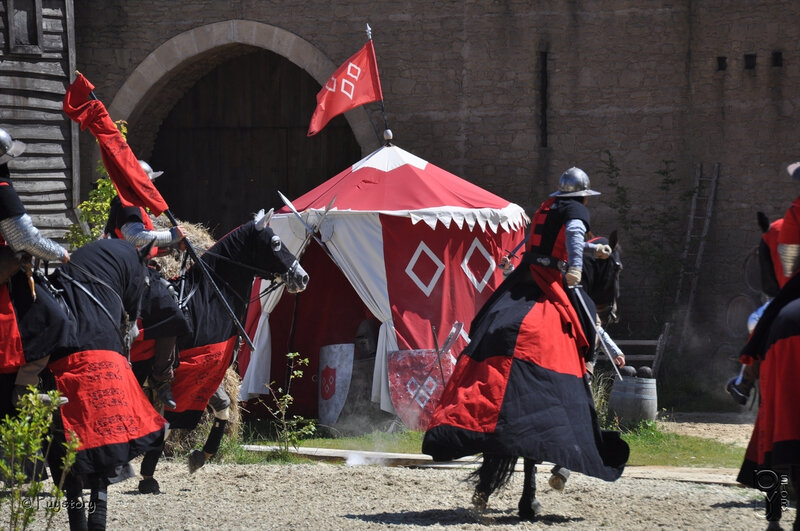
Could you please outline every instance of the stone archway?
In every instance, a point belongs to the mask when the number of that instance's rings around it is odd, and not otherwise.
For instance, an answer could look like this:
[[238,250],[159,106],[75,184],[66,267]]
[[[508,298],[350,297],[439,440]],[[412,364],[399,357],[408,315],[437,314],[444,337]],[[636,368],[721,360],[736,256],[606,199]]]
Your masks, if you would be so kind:
[[[307,72],[322,86],[337,66],[318,49],[297,35],[275,26],[248,20],[229,20],[194,28],[171,38],[147,56],[130,75],[115,96],[109,107],[109,114],[117,119],[124,119],[136,126],[136,138],[130,140],[144,158],[151,152],[158,125],[174,103],[193,82],[205,73],[209,60],[218,63],[226,58],[240,54],[242,47],[263,48],[284,57]],[[360,108],[344,115],[364,155],[378,146],[380,141],[376,135],[365,109]],[[154,100],[157,93],[160,101]]]
[[[365,109],[361,108],[334,119],[322,133],[306,140],[302,123],[271,123],[268,118],[257,121],[262,105],[252,106],[254,116],[232,126],[227,120],[214,121],[205,110],[217,104],[215,95],[241,115],[248,113],[241,100],[258,97],[250,79],[259,76],[261,67],[282,69],[283,75],[293,80],[295,90],[283,93],[293,102],[283,102],[275,91],[265,99],[264,106],[294,105],[294,116],[307,116],[305,126],[315,104],[314,96],[336,66],[308,42],[284,30],[252,21],[229,21],[193,29],[166,42],[139,64],[120,89],[109,106],[109,113],[116,119],[127,119],[129,126],[128,141],[139,158],[146,159],[171,176],[160,179],[157,185],[177,216],[184,220],[203,223],[220,236],[246,219],[249,213],[258,209],[282,206],[274,190],[279,189],[291,197],[302,193],[350,165],[362,155],[378,146],[379,142]],[[231,64],[241,84],[209,83],[209,78],[231,78]],[[196,107],[196,116],[187,100],[206,102]],[[185,125],[189,122],[198,124],[196,131]],[[216,138],[211,130],[225,131]],[[213,149],[223,150],[221,154],[208,154]]]

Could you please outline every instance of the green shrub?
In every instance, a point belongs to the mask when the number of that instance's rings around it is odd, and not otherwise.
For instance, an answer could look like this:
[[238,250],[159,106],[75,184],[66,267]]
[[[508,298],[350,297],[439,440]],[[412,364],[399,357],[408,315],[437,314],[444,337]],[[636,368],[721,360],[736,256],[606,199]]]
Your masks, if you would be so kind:
[[[90,191],[88,199],[78,204],[78,222],[70,226],[65,238],[73,249],[95,240],[102,236],[108,217],[110,201],[117,195],[116,190],[103,163],[100,159],[96,166],[96,171],[102,175],[95,183],[94,189]],[[127,121],[119,120],[114,122],[122,134],[123,138],[127,138]]]
[[[56,412],[59,398],[59,391],[49,391],[49,401],[45,401],[35,388],[31,386],[28,393],[24,394],[18,405],[18,414],[12,417],[8,415],[0,422],[0,476],[6,487],[6,492],[0,494],[0,508],[9,504],[7,529],[26,529],[33,521],[41,502],[47,495],[40,473],[44,470],[45,460],[53,442],[51,427],[53,416]],[[64,494],[62,490],[63,484],[53,486],[46,503],[47,527],[51,526],[54,515],[59,511]],[[72,434],[70,441],[65,443],[66,453],[62,461],[63,470],[62,481],[74,463],[77,449],[81,442]]]

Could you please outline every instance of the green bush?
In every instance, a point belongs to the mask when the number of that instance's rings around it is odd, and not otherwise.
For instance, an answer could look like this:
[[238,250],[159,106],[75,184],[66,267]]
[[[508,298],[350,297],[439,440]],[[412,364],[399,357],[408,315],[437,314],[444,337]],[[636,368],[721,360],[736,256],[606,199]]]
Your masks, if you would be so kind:
[[[47,516],[47,528],[51,526],[54,515],[59,511],[64,494],[62,490],[63,484],[53,485],[51,492],[46,494],[44,483],[41,479],[41,473],[44,469],[46,457],[53,443],[51,425],[58,406],[59,396],[58,391],[50,391],[47,395],[50,399],[45,401],[34,387],[30,385],[28,393],[23,395],[17,407],[19,412],[14,417],[7,415],[0,423],[0,476],[7,490],[0,495],[0,509],[9,504],[7,529],[26,529],[33,521],[40,506],[40,501],[47,497],[45,508]],[[80,443],[73,433],[69,442],[64,443],[67,450],[62,462],[63,471],[62,481],[74,463],[77,450]]]
[[[95,188],[89,192],[89,198],[78,205],[78,222],[70,226],[65,239],[74,249],[101,237],[108,218],[110,201],[116,196],[117,192],[101,159],[96,166],[96,171],[103,176],[95,182]],[[127,122],[123,120],[114,121],[123,138],[127,138]]]

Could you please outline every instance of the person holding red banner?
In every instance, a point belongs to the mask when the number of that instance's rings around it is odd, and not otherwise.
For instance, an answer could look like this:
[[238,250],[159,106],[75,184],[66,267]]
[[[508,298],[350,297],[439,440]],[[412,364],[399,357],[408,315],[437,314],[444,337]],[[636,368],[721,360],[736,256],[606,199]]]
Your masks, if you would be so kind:
[[[148,289],[143,305],[140,335],[132,346],[131,357],[137,377],[142,381],[149,377],[161,402],[167,407],[174,409],[177,405],[171,392],[171,383],[174,378],[174,368],[177,363],[177,356],[175,348],[177,336],[188,333],[189,327],[179,305],[169,289],[169,284],[155,268],[150,267]],[[115,196],[110,203],[109,216],[104,232],[106,238],[125,239],[139,248],[152,243],[151,258],[162,254],[171,246],[181,246],[186,235],[185,227],[179,225],[167,230],[156,230],[145,208],[134,206],[123,206],[120,196]],[[151,181],[164,173],[155,172],[147,162],[139,160],[140,165]]]
[[356,53],[352,56],[334,72],[316,97],[317,105],[310,122],[307,136],[313,136],[323,129],[331,119],[340,114],[364,104],[376,101],[382,101],[383,97],[373,43],[371,39]]

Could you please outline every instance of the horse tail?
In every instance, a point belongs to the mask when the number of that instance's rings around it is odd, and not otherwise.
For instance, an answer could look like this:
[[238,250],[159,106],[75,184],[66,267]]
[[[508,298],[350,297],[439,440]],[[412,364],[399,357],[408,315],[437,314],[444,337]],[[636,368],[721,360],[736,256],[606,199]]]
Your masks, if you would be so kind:
[[481,466],[469,475],[468,480],[475,482],[478,490],[489,494],[506,485],[510,479],[514,470],[518,457],[505,455],[484,453]]

